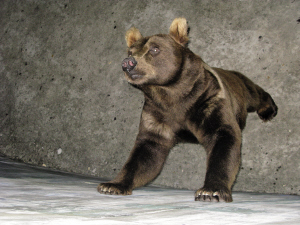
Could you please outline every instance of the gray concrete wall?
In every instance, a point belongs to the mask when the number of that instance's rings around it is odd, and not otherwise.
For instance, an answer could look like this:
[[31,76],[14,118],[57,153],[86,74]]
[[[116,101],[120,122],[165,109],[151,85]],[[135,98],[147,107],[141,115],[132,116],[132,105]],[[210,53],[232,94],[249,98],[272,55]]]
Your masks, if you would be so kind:
[[[1,0],[0,6],[0,152],[10,157],[34,164],[62,170],[108,178],[114,177],[125,161],[133,145],[137,132],[140,114],[143,103],[143,95],[124,80],[120,64],[122,60],[126,56],[125,31],[133,25],[137,26],[145,36],[157,33],[166,33],[174,17],[187,17],[190,27],[191,49],[202,57],[209,65],[240,71],[265,88],[273,97],[279,107],[279,115],[271,122],[263,124],[255,113],[248,117],[247,126],[244,132],[241,170],[233,190],[253,191],[277,193],[300,194],[299,108],[300,92],[299,71],[300,45],[299,0],[207,1],[149,1],[102,1],[36,1],[32,0],[24,1]],[[186,144],[175,147],[170,155],[163,171],[153,184],[182,188],[197,189],[203,184],[205,169],[205,152],[199,145]]]

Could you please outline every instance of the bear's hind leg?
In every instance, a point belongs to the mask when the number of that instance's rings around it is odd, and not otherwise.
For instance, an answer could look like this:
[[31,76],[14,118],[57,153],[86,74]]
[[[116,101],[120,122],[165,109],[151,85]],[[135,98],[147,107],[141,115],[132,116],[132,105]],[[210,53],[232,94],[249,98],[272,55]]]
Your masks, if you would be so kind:
[[260,98],[260,102],[259,106],[257,110],[257,113],[262,120],[266,122],[274,118],[277,114],[278,108],[271,96],[266,92],[262,90],[261,89]]

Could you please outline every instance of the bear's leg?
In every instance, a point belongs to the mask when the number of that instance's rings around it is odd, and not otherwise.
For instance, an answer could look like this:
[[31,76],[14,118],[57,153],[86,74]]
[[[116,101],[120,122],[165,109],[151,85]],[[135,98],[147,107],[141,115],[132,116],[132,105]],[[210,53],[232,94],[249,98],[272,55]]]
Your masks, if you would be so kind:
[[239,169],[240,162],[241,136],[241,131],[237,129],[234,130],[231,126],[225,125],[217,129],[215,134],[210,137],[208,141],[206,146],[207,156],[207,168],[204,186],[195,193],[195,201],[218,201],[232,202],[231,189]]
[[261,89],[260,92],[260,103],[258,107],[257,112],[260,118],[261,119],[266,122],[274,118],[277,114],[278,108],[274,101],[270,95],[270,94]]
[[127,195],[131,194],[133,189],[144,185],[148,183],[154,179],[160,172],[166,159],[170,149],[174,146],[175,142],[168,140],[164,140],[164,138],[158,136],[151,140],[151,138],[147,139],[140,138],[139,136],[146,136],[139,133],[135,146],[132,151],[129,158],[115,179],[111,181],[106,183],[102,183],[98,185],[98,192],[105,194]]

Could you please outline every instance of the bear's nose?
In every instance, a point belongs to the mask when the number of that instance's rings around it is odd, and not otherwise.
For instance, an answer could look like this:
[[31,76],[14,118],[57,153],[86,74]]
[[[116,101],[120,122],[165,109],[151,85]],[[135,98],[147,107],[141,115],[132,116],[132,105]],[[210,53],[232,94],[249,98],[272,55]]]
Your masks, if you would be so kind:
[[128,72],[132,71],[137,64],[136,60],[132,57],[127,57],[129,58],[125,58],[122,62],[122,67],[123,71],[127,71]]

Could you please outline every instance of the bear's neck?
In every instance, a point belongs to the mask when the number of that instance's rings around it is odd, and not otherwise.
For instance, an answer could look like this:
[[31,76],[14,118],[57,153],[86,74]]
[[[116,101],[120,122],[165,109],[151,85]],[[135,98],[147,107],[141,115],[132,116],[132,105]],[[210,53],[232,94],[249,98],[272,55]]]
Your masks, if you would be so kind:
[[165,85],[161,86],[157,85],[146,85],[139,88],[144,92],[145,96],[145,101],[151,101],[155,105],[160,108],[165,110],[169,110],[171,108],[175,108],[180,107],[188,109],[192,105],[196,102],[199,97],[204,93],[209,86],[210,81],[209,76],[207,76],[206,71],[203,66],[204,64],[202,60],[199,56],[193,54],[186,58],[182,70],[180,78],[176,82],[169,85]]

